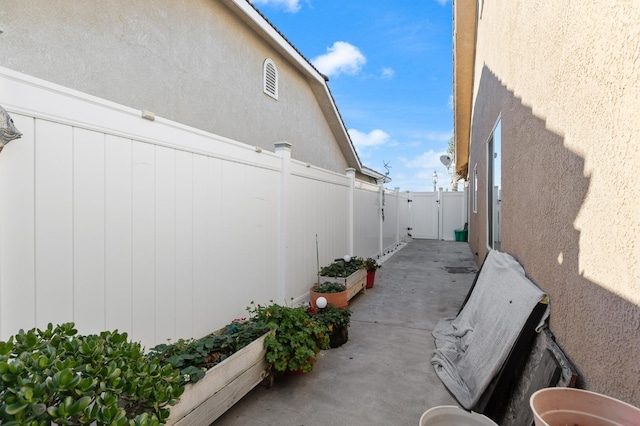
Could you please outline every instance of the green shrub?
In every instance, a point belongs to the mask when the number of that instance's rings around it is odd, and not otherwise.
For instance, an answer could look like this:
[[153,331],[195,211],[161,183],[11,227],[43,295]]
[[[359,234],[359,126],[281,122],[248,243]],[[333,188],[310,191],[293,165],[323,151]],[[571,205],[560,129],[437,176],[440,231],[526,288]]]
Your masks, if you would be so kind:
[[26,332],[22,330],[6,342],[0,342],[0,423],[6,426],[19,425],[48,425],[54,422],[59,425],[83,425],[95,422],[99,425],[157,425],[162,423],[170,416],[168,406],[173,405],[185,389],[180,382],[179,371],[170,364],[162,364],[160,360],[145,356],[139,343],[129,342],[127,333],[109,332],[86,336],[78,335],[73,323],[65,323],[54,328],[50,323],[45,330],[33,329]]
[[305,373],[311,371],[318,351],[329,348],[329,341],[328,330],[324,323],[317,321],[310,315],[305,306],[295,308],[273,304],[267,306],[255,305],[252,301],[252,306],[247,308],[251,316],[251,320],[265,324],[276,333],[268,335],[265,339],[266,359],[277,372],[294,371],[300,370]]
[[323,309],[312,309],[311,313],[315,320],[321,322],[326,325],[331,333],[334,327],[348,327],[350,323],[351,310],[347,307],[337,307],[333,304],[329,304]]

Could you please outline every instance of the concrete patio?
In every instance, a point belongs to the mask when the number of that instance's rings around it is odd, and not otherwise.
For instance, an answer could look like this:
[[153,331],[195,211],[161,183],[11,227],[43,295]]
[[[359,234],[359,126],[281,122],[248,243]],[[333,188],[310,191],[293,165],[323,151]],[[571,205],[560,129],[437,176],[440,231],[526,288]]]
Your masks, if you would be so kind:
[[348,343],[339,348],[320,352],[315,368],[310,374],[277,378],[273,387],[258,386],[216,421],[215,425],[267,426],[382,425],[417,425],[423,412],[432,407],[440,405],[458,405],[436,375],[430,361],[435,346],[431,332],[438,319],[456,315],[473,281],[477,269],[468,245],[464,243],[429,240],[416,240],[409,243],[386,260],[376,275],[375,287],[351,300],[352,317]]

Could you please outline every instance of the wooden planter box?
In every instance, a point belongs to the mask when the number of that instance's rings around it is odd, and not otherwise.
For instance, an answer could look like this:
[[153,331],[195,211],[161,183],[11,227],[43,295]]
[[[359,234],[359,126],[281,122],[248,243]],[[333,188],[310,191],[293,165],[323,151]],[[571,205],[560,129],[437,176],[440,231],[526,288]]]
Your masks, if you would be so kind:
[[258,384],[268,376],[270,367],[265,360],[265,352],[264,341],[269,332],[207,371],[205,377],[193,384],[187,384],[185,391],[176,404],[170,408],[170,416],[166,425],[208,425],[218,418]]
[[[366,285],[366,269],[362,268],[347,277],[346,281],[347,295],[347,300],[351,300],[354,296],[360,292],[364,293]],[[320,283],[329,282],[333,282],[344,283],[345,281],[344,277],[336,277],[320,276]]]

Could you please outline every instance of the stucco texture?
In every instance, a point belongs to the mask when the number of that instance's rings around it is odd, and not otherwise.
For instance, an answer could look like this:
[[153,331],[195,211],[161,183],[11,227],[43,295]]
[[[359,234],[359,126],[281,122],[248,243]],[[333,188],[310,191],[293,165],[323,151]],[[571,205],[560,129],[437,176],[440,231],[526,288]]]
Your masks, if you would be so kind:
[[[133,2],[118,0],[94,2],[79,0],[54,0],[40,1],[4,0],[0,9],[0,65],[21,72],[140,110],[149,110],[162,117],[272,151],[276,142],[287,141],[293,145],[292,157],[342,174],[349,166],[305,76],[242,21],[222,1],[200,0],[166,0]],[[274,100],[262,92],[263,62],[270,57],[277,66],[279,77],[279,100]]]
[[469,170],[477,163],[479,179],[478,214],[470,213],[470,244],[479,264],[486,254],[486,142],[499,116],[502,124],[502,250],[516,256],[534,282],[550,294],[551,306],[550,329],[580,373],[579,386],[640,406],[640,187],[633,177],[640,162],[640,39],[640,3],[625,1],[574,2],[549,0],[526,2],[486,0],[478,19]]

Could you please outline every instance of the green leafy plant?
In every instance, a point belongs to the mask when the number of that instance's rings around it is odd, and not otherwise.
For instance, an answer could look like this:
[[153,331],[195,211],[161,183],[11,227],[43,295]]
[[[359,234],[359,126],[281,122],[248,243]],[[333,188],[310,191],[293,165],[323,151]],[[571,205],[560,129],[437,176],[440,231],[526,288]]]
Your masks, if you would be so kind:
[[59,425],[82,425],[94,422],[98,425],[160,425],[169,417],[169,406],[174,404],[185,389],[180,382],[179,371],[170,364],[162,364],[160,360],[145,356],[139,343],[129,342],[127,333],[109,332],[86,336],[78,335],[73,323],[66,323],[53,327],[50,323],[45,330],[33,329],[26,332],[21,330],[5,342],[0,342],[0,423],[6,426],[21,425],[48,425],[53,422]]
[[338,293],[346,290],[345,285],[337,282],[324,282],[314,288],[314,291],[318,293],[330,294],[333,293]]
[[336,261],[327,266],[321,268],[319,272],[320,276],[339,277],[346,277],[352,274],[358,270],[364,268],[364,259],[357,257],[353,257],[349,262],[341,261]]
[[220,331],[206,336],[200,339],[180,339],[174,343],[158,345],[152,349],[151,356],[161,359],[179,369],[183,383],[190,382],[194,383],[205,377],[206,371],[257,339],[269,330],[265,323],[255,320],[246,320],[246,318],[240,318],[227,325]]
[[381,267],[377,262],[375,259],[369,257],[365,260],[364,260],[363,264],[367,272],[374,272]]
[[300,370],[305,373],[311,371],[316,358],[316,354],[322,349],[327,349],[329,344],[328,330],[324,323],[316,320],[309,314],[306,307],[290,307],[274,304],[272,300],[270,305],[266,306],[257,305],[253,303],[247,309],[251,316],[251,320],[266,324],[274,333],[265,337],[266,359],[277,372],[293,371]]
[[343,307],[339,308],[332,304],[328,304],[324,309],[310,309],[310,312],[316,320],[322,322],[328,328],[329,332],[333,332],[334,327],[348,327],[350,323],[351,311],[348,307]]

